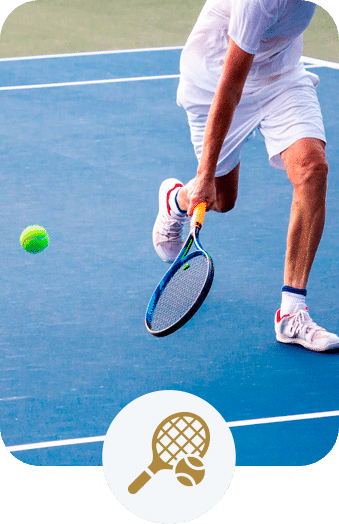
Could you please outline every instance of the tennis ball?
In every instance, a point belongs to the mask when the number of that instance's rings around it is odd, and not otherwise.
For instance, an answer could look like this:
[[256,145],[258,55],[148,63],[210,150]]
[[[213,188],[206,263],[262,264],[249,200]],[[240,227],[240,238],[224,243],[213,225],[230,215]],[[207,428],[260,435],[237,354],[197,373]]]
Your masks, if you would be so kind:
[[49,242],[49,237],[45,229],[38,225],[31,225],[25,229],[22,233],[20,237],[20,242],[23,248],[27,251],[31,253],[38,253],[44,250],[48,246]]
[[181,483],[186,486],[194,486],[200,483],[203,479],[205,474],[205,470],[204,466],[202,462],[197,456],[193,455],[187,455],[180,459],[177,463],[174,470],[177,480]]

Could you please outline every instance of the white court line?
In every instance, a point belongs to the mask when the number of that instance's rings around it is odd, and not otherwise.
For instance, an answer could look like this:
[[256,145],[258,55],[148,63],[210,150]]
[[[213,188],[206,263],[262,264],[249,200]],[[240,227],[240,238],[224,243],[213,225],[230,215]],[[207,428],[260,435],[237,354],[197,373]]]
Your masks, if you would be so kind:
[[305,65],[307,66],[305,67],[327,67],[335,69],[339,69],[339,63],[324,60],[302,56],[301,58],[305,64],[312,64],[312,66]]
[[60,54],[38,55],[18,57],[14,57],[0,58],[0,62],[16,61],[25,60],[33,60],[40,59],[73,57],[109,55],[113,54],[132,53],[146,52],[159,51],[163,51],[178,50],[183,49],[183,46],[171,46],[167,47],[159,47],[127,49],[123,49],[100,51],[87,52],[67,53]]
[[[161,75],[155,76],[133,77],[123,78],[107,79],[83,81],[67,82],[58,83],[38,84],[28,85],[6,86],[0,87],[0,91],[9,91],[62,87],[94,85],[117,83],[149,80],[170,79],[179,78],[180,74],[176,74],[172,75]],[[328,67],[336,69],[339,69],[339,63],[330,62],[322,60],[305,57],[301,58],[307,63],[305,64],[306,68]],[[108,52],[75,54],[63,55],[48,55],[40,57],[28,57],[27,59],[69,56],[69,57],[92,54],[104,54],[113,53],[113,51]],[[148,48],[150,49],[138,50],[116,51],[121,53],[143,51],[149,51],[169,49],[177,49],[175,48]],[[0,61],[11,60],[13,59],[0,59]],[[26,58],[20,58],[19,60]]]
[[39,449],[51,447],[66,446],[70,445],[92,443],[104,441],[105,436],[98,436],[96,437],[92,437],[73,439],[64,440],[56,441],[49,441],[37,443],[28,444],[24,445],[10,446],[6,449],[11,452],[16,451],[23,451],[35,449]]
[[[0,58],[0,62],[20,61],[35,60],[58,58],[68,58],[88,56],[94,56],[118,54],[129,53],[137,53],[157,51],[183,50],[183,46],[168,46],[166,47],[136,48],[134,49],[123,49],[100,51],[87,52],[69,53],[60,54],[38,55],[18,57],[12,57]],[[337,69],[339,69],[339,63],[303,56],[302,55],[301,59],[312,64],[316,67],[327,67]]]
[[286,422],[303,420],[316,419],[322,418],[339,416],[339,411],[331,411],[329,412],[324,412],[304,414],[287,416],[275,417],[248,420],[232,422],[228,423],[229,427],[239,427],[243,426],[263,424],[281,422]]
[[[242,421],[228,422],[228,427],[239,427],[282,422],[287,422],[305,420],[333,417],[339,416],[339,411],[332,411],[328,412],[324,412],[285,416],[267,418],[246,420]],[[45,442],[22,445],[12,446],[7,447],[7,450],[11,452],[45,448],[50,447],[64,446],[71,445],[101,442],[105,440],[105,436],[98,436],[96,437],[92,437]]]
[[[179,78],[180,76],[178,73],[173,75],[164,75],[152,76],[136,77],[120,78],[110,79],[92,80],[86,81],[64,82],[60,83],[38,84],[28,85],[8,86],[4,86],[0,87],[0,91],[11,91],[18,90],[39,89],[45,88],[66,87],[75,86],[94,85],[105,84],[118,83],[149,80],[170,79]],[[311,65],[307,64],[306,67],[310,68],[325,67],[331,67],[325,64],[329,64],[336,65],[339,70],[339,64],[335,64],[333,63],[316,60],[317,59],[309,59]],[[311,60],[313,60],[312,64]]]
[[179,73],[174,75],[166,75],[152,76],[140,77],[118,78],[113,79],[93,80],[88,81],[66,82],[60,83],[40,84],[28,85],[10,86],[6,86],[0,87],[0,91],[26,90],[30,89],[51,88],[60,87],[79,86],[88,85],[104,84],[117,83],[139,81],[151,80],[168,79],[179,78]]

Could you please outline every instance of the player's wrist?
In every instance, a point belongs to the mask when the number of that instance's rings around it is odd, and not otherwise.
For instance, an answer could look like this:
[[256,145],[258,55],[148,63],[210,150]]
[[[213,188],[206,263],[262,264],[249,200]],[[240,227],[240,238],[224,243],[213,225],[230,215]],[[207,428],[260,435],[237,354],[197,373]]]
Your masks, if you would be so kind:
[[198,169],[196,177],[196,180],[200,182],[198,183],[209,184],[213,184],[215,180],[215,170],[202,170]]

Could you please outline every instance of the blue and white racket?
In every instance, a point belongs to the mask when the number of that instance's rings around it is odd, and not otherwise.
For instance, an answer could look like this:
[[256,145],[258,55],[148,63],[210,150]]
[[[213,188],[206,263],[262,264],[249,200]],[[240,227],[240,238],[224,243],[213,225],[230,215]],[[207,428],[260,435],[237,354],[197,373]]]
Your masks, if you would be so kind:
[[203,223],[206,209],[206,203],[199,203],[194,210],[190,225],[190,230],[186,241],[178,256],[155,290],[147,308],[145,321],[147,330],[153,335],[159,337],[169,335],[184,325],[197,311],[205,299],[212,285],[214,273],[214,264],[209,254],[203,249],[199,240],[199,233]]

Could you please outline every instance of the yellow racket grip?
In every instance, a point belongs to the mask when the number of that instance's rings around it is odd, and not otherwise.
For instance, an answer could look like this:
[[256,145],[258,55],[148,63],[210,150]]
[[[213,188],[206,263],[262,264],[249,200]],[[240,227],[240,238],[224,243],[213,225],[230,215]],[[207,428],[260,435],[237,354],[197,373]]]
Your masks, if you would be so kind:
[[195,207],[193,212],[191,224],[191,227],[197,227],[195,226],[201,227],[203,223],[205,215],[206,209],[206,203],[202,202]]

